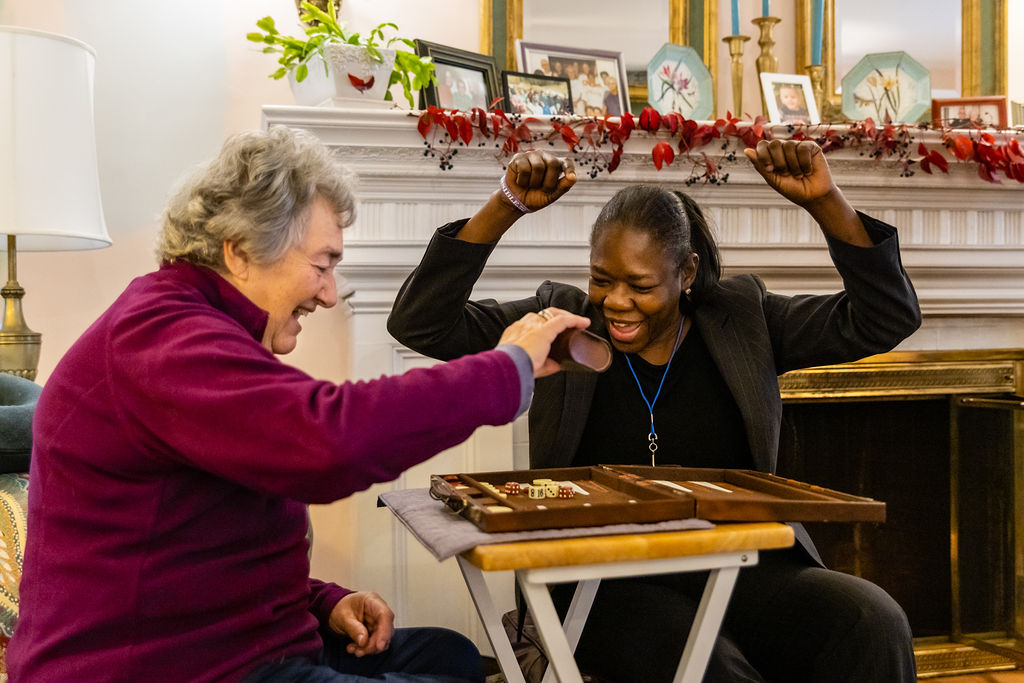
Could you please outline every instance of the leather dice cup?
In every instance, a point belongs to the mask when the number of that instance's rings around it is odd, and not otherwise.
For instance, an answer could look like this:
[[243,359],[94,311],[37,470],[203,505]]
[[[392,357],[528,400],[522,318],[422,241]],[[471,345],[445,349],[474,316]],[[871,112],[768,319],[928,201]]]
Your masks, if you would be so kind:
[[604,339],[597,335],[586,330],[570,329],[558,335],[551,345],[549,357],[560,363],[572,362],[598,372],[603,372],[610,367],[612,360],[612,352],[610,344]]

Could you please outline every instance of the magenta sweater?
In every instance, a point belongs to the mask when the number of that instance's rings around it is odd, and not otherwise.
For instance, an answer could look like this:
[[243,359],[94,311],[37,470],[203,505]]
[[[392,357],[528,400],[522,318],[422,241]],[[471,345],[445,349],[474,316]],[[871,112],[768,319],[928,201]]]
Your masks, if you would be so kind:
[[317,628],[347,589],[309,579],[305,503],[325,503],[397,477],[403,470],[469,437],[478,426],[509,423],[521,410],[523,383],[513,356],[494,350],[398,376],[338,385],[317,380],[283,363],[259,344],[268,316],[212,270],[177,263],[135,280],[67,353],[45,385],[35,414],[26,557],[20,589],[21,615],[7,656],[13,682],[237,680],[261,663],[292,656],[315,656],[321,646]]

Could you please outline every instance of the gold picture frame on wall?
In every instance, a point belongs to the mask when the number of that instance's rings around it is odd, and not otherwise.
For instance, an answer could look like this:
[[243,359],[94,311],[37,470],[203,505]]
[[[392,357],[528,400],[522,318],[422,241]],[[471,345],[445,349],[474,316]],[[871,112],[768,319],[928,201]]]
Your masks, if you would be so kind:
[[[961,96],[1001,95],[1007,92],[1008,9],[1007,0],[961,0]],[[836,74],[835,6],[833,0],[824,0],[824,19],[821,56],[824,72],[823,87],[826,118],[841,111],[841,96],[835,89],[844,74]],[[795,61],[798,72],[804,73],[806,65],[811,64],[811,12],[812,0],[794,0],[795,22]],[[983,64],[991,61],[991,78],[986,82]],[[991,15],[990,28],[983,23],[983,15]]]
[[[718,24],[718,0],[663,0],[668,3],[669,17],[667,41],[681,45],[689,45],[699,52],[711,75],[713,84],[717,83]],[[498,18],[494,14],[495,0],[480,0],[480,51],[485,54],[494,54],[499,63],[508,68],[516,64],[516,41],[523,39],[523,0],[504,0],[504,16]],[[646,85],[629,85],[628,95],[631,101],[646,103],[648,98]],[[690,37],[698,34],[701,39],[692,41]],[[495,44],[503,38],[503,45]]]

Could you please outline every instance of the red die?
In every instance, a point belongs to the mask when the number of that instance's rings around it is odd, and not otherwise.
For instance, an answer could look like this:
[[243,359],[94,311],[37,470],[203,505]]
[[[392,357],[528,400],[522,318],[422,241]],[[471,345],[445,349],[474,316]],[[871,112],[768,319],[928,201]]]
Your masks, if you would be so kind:
[[519,495],[521,492],[521,487],[519,482],[507,482],[504,487],[506,494],[513,495]]
[[560,485],[558,491],[558,498],[566,499],[570,499],[574,497],[574,490],[572,486],[568,485]]

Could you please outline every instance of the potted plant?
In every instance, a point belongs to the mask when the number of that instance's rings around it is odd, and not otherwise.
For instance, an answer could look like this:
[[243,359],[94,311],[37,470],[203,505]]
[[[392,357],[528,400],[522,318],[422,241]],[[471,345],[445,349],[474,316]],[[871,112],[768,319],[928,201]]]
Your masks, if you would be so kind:
[[[338,21],[336,4],[340,10],[340,0],[326,3],[326,11],[307,1],[301,3],[304,38],[282,34],[277,28],[274,19],[268,16],[257,21],[258,32],[248,33],[247,40],[263,44],[264,53],[277,53],[279,68],[269,76],[275,79],[289,77],[297,103],[305,105],[360,105],[392,100],[390,86],[399,83],[410,108],[417,108],[412,94],[435,82],[434,65],[430,58],[416,55],[414,41],[397,37],[385,38],[385,30],[399,30],[393,22],[382,22],[365,36],[347,30],[345,24]],[[396,43],[410,47],[412,51],[391,47]]]

